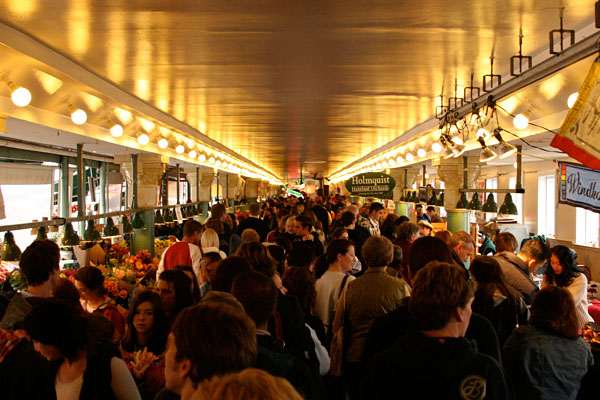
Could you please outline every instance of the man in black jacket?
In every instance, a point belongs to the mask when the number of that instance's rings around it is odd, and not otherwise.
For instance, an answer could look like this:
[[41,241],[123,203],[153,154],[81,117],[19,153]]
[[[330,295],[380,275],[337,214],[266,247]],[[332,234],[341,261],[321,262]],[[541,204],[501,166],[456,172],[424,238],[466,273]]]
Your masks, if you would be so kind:
[[249,207],[248,213],[248,217],[240,223],[237,229],[237,234],[241,236],[242,232],[246,229],[250,228],[255,230],[259,234],[261,243],[262,242],[266,241],[266,237],[270,230],[268,224],[259,217],[260,211],[260,205],[257,203],[252,203]]
[[412,331],[397,341],[392,349],[377,354],[370,362],[362,381],[362,398],[377,399],[386,399],[400,397],[409,399],[426,398],[467,399],[513,399],[512,390],[499,363],[491,357],[478,352],[476,343],[464,337],[470,320],[474,289],[474,283],[468,280],[468,274],[466,270],[452,263],[432,262],[419,271],[414,278],[414,286],[409,307],[420,331]]

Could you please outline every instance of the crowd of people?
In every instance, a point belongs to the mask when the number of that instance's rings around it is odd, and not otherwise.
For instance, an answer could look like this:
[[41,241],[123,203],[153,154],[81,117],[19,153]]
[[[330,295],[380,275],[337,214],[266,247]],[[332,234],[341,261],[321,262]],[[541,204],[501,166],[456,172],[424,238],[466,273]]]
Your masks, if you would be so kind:
[[[579,333],[592,319],[587,311],[586,276],[577,266],[575,253],[564,245],[549,249],[543,240],[532,238],[519,247],[513,236],[504,232],[495,238],[496,255],[477,255],[478,243],[468,232],[435,231],[432,224],[441,221],[433,206],[418,210],[417,224],[395,214],[378,201],[355,205],[342,196],[299,200],[294,197],[250,204],[247,215],[228,214],[223,204],[212,205],[210,218],[203,224],[191,219],[184,223],[180,238],[163,252],[153,285],[138,288],[130,295],[128,311],[120,308],[105,294],[102,271],[92,265],[80,268],[71,279],[59,279],[59,248],[48,240],[36,240],[21,256],[20,267],[29,287],[13,296],[0,318],[0,387],[4,398],[51,399],[385,399],[394,398],[527,399],[531,398],[574,399],[593,360],[589,346]],[[533,278],[536,273],[544,275],[540,289]]]

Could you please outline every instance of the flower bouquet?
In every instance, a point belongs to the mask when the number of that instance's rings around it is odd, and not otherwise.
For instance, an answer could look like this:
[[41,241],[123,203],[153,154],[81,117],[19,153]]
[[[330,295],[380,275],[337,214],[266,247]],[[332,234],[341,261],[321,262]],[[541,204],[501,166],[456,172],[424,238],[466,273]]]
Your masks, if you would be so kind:
[[168,247],[174,243],[174,242],[169,239],[159,240],[160,239],[155,239],[154,244],[155,256],[160,259],[163,253]]
[[122,357],[134,378],[141,393],[156,393],[165,385],[164,368],[164,359],[156,356],[145,348],[144,349],[131,353],[121,350]]

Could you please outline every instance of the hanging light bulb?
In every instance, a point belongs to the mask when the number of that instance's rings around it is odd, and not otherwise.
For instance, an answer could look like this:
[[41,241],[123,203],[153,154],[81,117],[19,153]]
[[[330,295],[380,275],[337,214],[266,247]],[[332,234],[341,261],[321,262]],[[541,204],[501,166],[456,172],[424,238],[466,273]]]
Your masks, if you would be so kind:
[[119,124],[115,123],[111,121],[110,123],[111,125],[109,129],[110,133],[113,137],[117,138],[123,135],[124,131],[123,126]]
[[225,168],[227,168],[228,167],[228,163],[224,161],[222,163],[222,167]]
[[442,151],[443,147],[439,142],[434,142],[432,146],[432,151],[436,153],[440,153]]
[[572,108],[576,101],[577,101],[579,93],[577,92],[573,93],[568,97],[567,103],[569,108]]
[[382,169],[382,165],[381,163],[377,163],[376,165],[376,169],[378,170]]
[[11,92],[11,99],[14,104],[19,107],[23,107],[29,105],[31,101],[32,96],[29,90],[23,87],[17,86],[11,83],[9,85],[9,89]]
[[527,128],[529,124],[529,119],[525,114],[521,113],[515,116],[513,120],[513,125],[518,129],[522,130]]
[[483,137],[481,138],[487,139],[490,137],[490,133],[487,129],[483,128],[479,128],[481,129],[478,129],[477,134],[478,137]]
[[464,144],[463,139],[458,136],[456,136],[451,139],[453,143],[455,143],[457,145],[462,145]]
[[141,133],[137,138],[138,143],[141,145],[145,145],[149,143],[149,136],[145,133]]
[[452,149],[453,154],[455,158],[456,158],[462,155],[466,150],[466,146],[462,144],[458,145],[455,145]]
[[215,158],[214,157],[210,157],[209,159],[209,163],[212,164],[216,163],[215,162]]
[[418,149],[417,154],[418,156],[422,158],[425,157],[427,153],[426,152],[424,149]]
[[478,140],[482,147],[482,150],[480,156],[480,162],[486,162],[491,160],[497,157],[497,154],[490,149],[485,143],[484,138],[480,137],[476,140]]
[[176,149],[175,149],[178,154],[182,154],[185,150],[184,146],[180,144],[180,145],[177,146]]
[[392,167],[394,167],[396,163],[397,162],[393,159],[389,159],[388,162],[388,164]]
[[161,138],[158,142],[158,147],[162,149],[164,149],[168,147],[168,140],[164,138]]
[[189,152],[189,156],[192,158],[196,158],[197,156],[197,152],[194,150],[193,150]]
[[201,162],[205,162],[206,160],[206,155],[204,154],[200,154],[199,157],[199,161]]
[[387,168],[389,166],[388,162],[384,160],[382,163],[383,168]]
[[400,164],[404,161],[402,157],[400,156],[399,155],[396,159],[396,163]]
[[79,125],[83,125],[87,120],[87,114],[84,110],[76,108],[70,104],[69,108],[71,115],[71,119],[74,124]]
[[409,160],[409,162],[413,160],[414,158],[414,157],[411,153],[407,153],[405,157],[408,162]]
[[494,132],[494,136],[498,141],[500,143],[499,150],[499,158],[502,159],[510,156],[517,152],[517,148],[516,147],[506,142],[505,141],[502,137],[498,128]]
[[189,149],[193,149],[195,144],[192,140],[188,139],[186,139],[185,142],[187,146]]

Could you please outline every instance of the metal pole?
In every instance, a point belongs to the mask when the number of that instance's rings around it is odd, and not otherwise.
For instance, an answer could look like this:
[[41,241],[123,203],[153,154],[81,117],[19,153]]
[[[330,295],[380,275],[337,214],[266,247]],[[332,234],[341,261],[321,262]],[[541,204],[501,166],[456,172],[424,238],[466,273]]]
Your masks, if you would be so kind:
[[219,202],[219,173],[217,170],[216,177],[216,201]]
[[176,194],[177,200],[176,204],[180,204],[180,164],[176,164],[176,177],[177,181]]
[[423,165],[422,168],[422,186],[425,187],[426,185],[426,176],[425,178],[426,172],[426,165]]
[[[107,174],[108,174],[107,169],[107,163],[101,163],[100,170],[100,203],[99,201],[100,214],[107,213],[107,205],[106,196],[108,191],[107,188],[108,179]],[[102,219],[102,223],[106,223],[104,219]]]
[[[83,144],[79,143],[77,146],[77,172],[78,176],[77,181],[77,190],[78,212],[78,217],[81,217],[85,215],[85,169],[83,155]],[[85,229],[84,225],[84,221],[80,221],[79,226],[79,234],[83,234]]]
[[521,189],[522,187],[522,148],[521,144],[516,146],[517,150],[516,159],[517,166],[516,185],[516,189]]
[[196,197],[195,201],[197,202],[200,201],[200,167],[196,167]]
[[64,218],[70,217],[70,207],[72,199],[71,193],[69,191],[69,164],[67,156],[61,156],[61,161],[60,196],[60,216]]
[[132,199],[132,207],[134,208],[138,208],[138,182],[137,184],[138,178],[137,180],[138,174],[138,154],[133,154],[131,155],[132,163],[132,176],[133,174],[132,181],[132,190],[133,194]]

